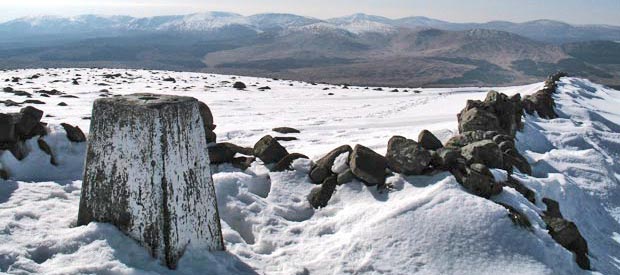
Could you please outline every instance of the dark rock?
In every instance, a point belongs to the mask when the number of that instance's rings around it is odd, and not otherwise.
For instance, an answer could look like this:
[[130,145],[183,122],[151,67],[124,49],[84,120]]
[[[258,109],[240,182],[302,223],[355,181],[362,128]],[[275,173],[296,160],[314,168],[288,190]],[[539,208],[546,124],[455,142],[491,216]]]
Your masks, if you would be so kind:
[[329,177],[332,173],[331,169],[334,163],[334,160],[340,155],[347,152],[351,153],[353,149],[348,145],[343,145],[338,147],[331,151],[316,162],[312,167],[310,173],[310,178],[314,183],[319,184],[325,180],[325,178]]
[[481,163],[491,168],[503,168],[503,155],[500,150],[497,144],[490,140],[484,140],[472,143],[461,148],[461,155],[466,159],[468,164],[475,163]]
[[61,102],[56,105],[60,106],[68,106],[68,104],[64,102]]
[[262,91],[265,90],[270,90],[272,89],[268,86],[263,86],[265,87],[260,87],[257,89]]
[[475,130],[477,131],[470,131],[464,132],[451,138],[446,142],[445,147],[456,149],[460,148],[472,143],[479,141],[485,140],[485,134],[486,132],[479,130]]
[[72,95],[62,95],[59,97],[64,98],[79,98],[78,96]]
[[282,146],[272,136],[268,135],[260,139],[254,146],[253,151],[253,155],[257,157],[262,160],[266,164],[277,163],[288,154],[287,150]]
[[43,105],[47,103],[44,102],[39,100],[29,99],[27,100],[26,100],[21,104],[32,104]]
[[15,127],[17,135],[23,139],[29,138],[28,136],[39,123],[43,115],[43,111],[33,107],[29,106],[21,108],[19,118]]
[[388,166],[392,171],[408,175],[420,175],[428,168],[431,161],[431,155],[429,151],[425,149],[413,140],[405,138],[401,136],[395,136],[390,139],[388,143],[386,157]]
[[53,154],[50,146],[43,139],[39,138],[37,141],[38,145],[39,148],[48,155],[50,156],[50,163],[55,166],[57,165],[56,159],[55,158]]
[[73,85],[79,85],[79,82],[78,81],[74,79],[72,82]]
[[199,111],[203,121],[203,124],[207,140],[207,143],[211,143],[216,142],[216,134],[212,131],[217,127],[214,125],[214,121],[213,116],[208,106],[202,102],[200,102],[199,105]]
[[163,78],[162,81],[164,81],[176,83],[176,79],[172,77],[165,77],[167,78]]
[[13,143],[17,141],[18,139],[17,132],[16,134],[15,127],[16,121],[13,115],[0,113],[0,143]]
[[542,201],[546,206],[548,208],[544,211],[544,215],[548,217],[555,218],[562,218],[563,220],[563,215],[561,214],[560,207],[558,202],[552,199],[548,198],[543,198]]
[[86,140],[86,136],[78,126],[73,126],[66,123],[61,123],[61,125],[64,129],[66,132],[68,139],[73,142],[85,142]]
[[272,131],[284,134],[299,133],[300,133],[300,131],[294,128],[288,127],[276,127],[278,128],[273,128]]
[[271,171],[274,171],[279,172],[290,169],[290,167],[294,160],[302,158],[304,159],[308,159],[309,158],[305,155],[298,153],[292,153],[287,155],[283,158],[273,167],[272,167]]
[[450,171],[455,177],[458,182],[467,190],[473,194],[481,197],[488,198],[497,192],[496,184],[493,176],[489,169],[483,164],[475,163],[470,166],[463,169],[454,169]]
[[298,138],[296,137],[289,137],[277,136],[273,138],[277,139],[275,140],[282,141],[291,141],[298,140]]
[[522,195],[529,201],[534,204],[535,204],[535,192],[532,190],[528,188],[519,181],[511,176],[508,176],[508,177],[507,181],[500,183],[504,186],[513,188]]
[[244,170],[248,169],[255,160],[257,158],[253,157],[234,157],[231,163],[233,166],[234,167],[239,169]]
[[450,148],[441,148],[436,151],[433,151],[431,155],[431,164],[434,168],[443,170],[448,171],[455,168],[458,163],[458,159],[462,157],[458,151]]
[[354,180],[355,179],[355,175],[353,174],[351,169],[346,169],[345,171],[337,175],[337,184],[340,185],[348,183]]
[[418,139],[418,143],[424,148],[428,150],[436,150],[443,147],[443,146],[440,140],[428,130],[424,130],[419,134]]
[[245,83],[238,81],[233,84],[233,88],[240,90],[246,89],[247,87]]
[[[388,167],[386,158],[368,148],[358,144],[354,148],[350,156],[350,167],[353,174],[367,185],[371,186],[378,185],[385,185],[386,168]],[[430,162],[430,155],[429,160]]]
[[7,171],[3,169],[0,168],[0,179],[7,180],[9,179],[9,175]]
[[509,149],[503,152],[503,157],[504,165],[506,170],[511,172],[513,167],[517,168],[521,172],[532,176],[532,169],[530,165],[525,158],[514,149]]
[[514,224],[525,228],[531,228],[531,223],[527,217],[525,215],[518,211],[514,208],[506,204],[497,202],[500,205],[507,209],[509,213],[508,215]]
[[222,143],[213,144],[208,147],[209,153],[210,163],[213,164],[229,163],[233,161],[234,158],[237,153],[245,155],[252,155],[253,149],[239,146],[231,143],[224,142]]
[[332,175],[324,180],[320,186],[313,189],[312,190],[308,197],[308,200],[311,206],[316,209],[324,207],[328,205],[328,203],[332,196],[336,188],[337,184],[337,180],[335,175]]
[[473,108],[466,111],[459,116],[459,132],[461,133],[469,131],[482,130],[480,131],[496,130],[500,129],[499,122],[498,118],[492,113],[478,108]]
[[19,141],[20,142],[13,143],[11,148],[9,150],[16,159],[21,161],[22,160],[28,155],[28,151],[26,146],[23,142]]

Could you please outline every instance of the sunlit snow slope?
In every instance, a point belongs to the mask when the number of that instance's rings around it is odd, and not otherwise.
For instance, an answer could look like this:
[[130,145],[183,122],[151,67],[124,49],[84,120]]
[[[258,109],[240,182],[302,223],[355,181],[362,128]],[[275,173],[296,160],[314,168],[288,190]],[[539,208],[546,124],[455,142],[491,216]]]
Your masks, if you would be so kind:
[[[20,163],[7,151],[0,158],[1,163],[14,176],[9,180],[0,180],[0,271],[10,273],[75,274],[80,273],[127,274],[512,274],[620,274],[620,92],[578,78],[562,78],[555,98],[560,119],[546,120],[526,115],[524,131],[518,134],[518,148],[532,164],[534,177],[517,173],[516,177],[537,192],[536,204],[532,204],[513,189],[507,188],[492,200],[509,204],[526,214],[534,226],[529,230],[514,225],[508,217],[506,209],[491,201],[467,193],[449,173],[413,177],[393,176],[387,179],[395,188],[386,193],[356,181],[339,187],[326,208],[314,211],[305,198],[313,187],[306,176],[310,161],[299,160],[294,163],[296,171],[271,172],[257,161],[245,172],[226,164],[215,167],[214,178],[227,251],[214,253],[189,249],[176,271],[169,271],[150,258],[147,252],[110,225],[93,223],[75,228],[80,190],[84,145],[69,142],[58,123],[67,122],[88,130],[92,102],[106,89],[113,95],[140,92],[169,93],[196,97],[208,104],[214,115],[218,140],[250,147],[265,134],[279,135],[269,130],[280,125],[300,129],[299,140],[281,143],[291,152],[303,153],[315,159],[342,144],[363,144],[384,154],[390,136],[399,135],[415,138],[422,129],[429,129],[444,141],[457,131],[456,115],[465,105],[466,99],[483,99],[490,88],[433,89],[382,89],[336,86],[259,78],[153,71],[76,69],[0,71],[0,80],[22,77],[18,83],[2,82],[0,88],[10,86],[33,94],[33,98],[47,103],[34,106],[53,116],[42,119],[49,123],[52,133],[45,137],[57,156],[59,165],[55,168],[31,140],[28,145],[33,151]],[[572,254],[553,241],[539,215],[545,208],[542,197],[558,200],[565,218],[574,221],[588,242],[593,271],[583,271],[575,263]],[[530,94],[541,88],[542,82],[530,85],[495,89],[508,94]],[[52,96],[46,99],[33,91],[56,89],[79,98]],[[0,100],[24,101],[26,97],[0,92]],[[231,89],[233,81],[244,81],[249,87],[243,91]],[[6,107],[0,103],[1,112],[19,111],[20,107]],[[123,76],[108,80],[102,75],[119,73]],[[496,178],[506,177],[505,172],[495,169]],[[175,77],[176,83],[161,80],[166,77]],[[42,75],[34,79],[26,79],[35,74]],[[267,85],[272,90],[259,91]],[[69,106],[57,106],[63,101]]]

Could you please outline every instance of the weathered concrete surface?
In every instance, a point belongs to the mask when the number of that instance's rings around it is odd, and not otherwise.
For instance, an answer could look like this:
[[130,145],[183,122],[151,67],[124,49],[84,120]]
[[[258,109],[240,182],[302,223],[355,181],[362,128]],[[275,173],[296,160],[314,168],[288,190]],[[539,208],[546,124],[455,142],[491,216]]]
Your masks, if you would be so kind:
[[186,247],[191,244],[194,249],[223,250],[224,248],[214,188],[210,169],[205,130],[199,108],[199,102],[195,98],[146,94],[136,94],[120,97],[98,99],[94,103],[78,219],[78,226],[94,222],[104,222],[111,223],[147,248],[154,257],[158,258],[170,268],[175,268]]

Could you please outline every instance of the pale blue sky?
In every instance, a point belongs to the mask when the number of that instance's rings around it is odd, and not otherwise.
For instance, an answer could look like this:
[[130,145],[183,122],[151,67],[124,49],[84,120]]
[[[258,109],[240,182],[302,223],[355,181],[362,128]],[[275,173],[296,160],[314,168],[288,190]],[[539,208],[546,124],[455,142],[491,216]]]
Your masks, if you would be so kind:
[[253,0],[221,0],[217,1],[205,0],[140,0],[134,1],[114,0],[0,0],[1,7],[0,22],[9,20],[17,17],[48,14],[56,15],[103,14],[107,15],[118,14],[142,17],[155,15],[182,14],[204,11],[228,11],[247,15],[268,12],[292,13],[320,18],[336,17],[361,12],[395,18],[410,16],[423,16],[455,22],[484,22],[494,20],[504,20],[518,22],[540,19],[552,19],[577,24],[605,24],[620,25],[620,0],[420,0]]

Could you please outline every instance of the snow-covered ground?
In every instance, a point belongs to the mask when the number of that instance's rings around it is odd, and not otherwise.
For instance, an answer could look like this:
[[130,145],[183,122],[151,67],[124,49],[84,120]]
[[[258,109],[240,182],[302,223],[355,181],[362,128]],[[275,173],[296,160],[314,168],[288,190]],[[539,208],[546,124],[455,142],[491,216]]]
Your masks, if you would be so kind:
[[[505,209],[491,201],[467,193],[448,172],[429,176],[393,176],[387,179],[395,188],[389,192],[382,192],[356,181],[339,187],[327,206],[317,211],[311,208],[305,197],[313,187],[306,175],[310,165],[309,161],[299,160],[294,163],[297,171],[271,172],[258,162],[244,172],[226,164],[215,167],[214,179],[227,252],[210,253],[189,248],[176,271],[169,271],[150,258],[146,251],[110,225],[97,223],[76,227],[85,144],[70,143],[58,123],[67,122],[88,131],[92,103],[106,88],[112,94],[126,94],[139,92],[170,93],[195,97],[206,103],[214,115],[218,140],[250,147],[265,134],[280,135],[271,131],[272,127],[287,126],[300,129],[299,140],[281,143],[291,152],[303,153],[315,159],[342,144],[362,144],[384,154],[388,139],[395,134],[415,138],[422,129],[429,129],[444,141],[457,131],[456,115],[465,105],[466,99],[483,99],[490,88],[431,89],[399,89],[398,93],[389,88],[344,87],[258,78],[175,72],[93,69],[0,71],[0,80],[21,77],[20,83],[0,82],[0,88],[8,86],[31,93],[47,104],[34,106],[53,116],[42,119],[49,123],[52,133],[45,137],[57,156],[59,167],[52,166],[33,140],[27,142],[32,151],[21,163],[7,152],[0,156],[0,162],[13,176],[12,180],[0,181],[0,272],[59,274],[93,273],[102,274],[492,274],[588,274],[577,266],[571,253],[560,246],[549,236],[539,215],[545,208],[542,197],[559,200],[564,217],[576,223],[589,246],[593,273],[620,274],[620,108],[620,92],[581,79],[563,78],[555,96],[560,119],[546,120],[526,115],[524,131],[518,134],[518,147],[533,166],[534,176],[516,174],[518,178],[537,193],[537,204],[532,204],[513,189],[507,188],[493,200],[511,205],[526,214],[534,226],[529,230],[513,225]],[[509,94],[530,94],[541,88],[543,83],[494,89]],[[46,99],[33,91],[56,89],[79,98],[52,96]],[[0,92],[0,100],[24,101],[26,97]],[[249,88],[242,91],[231,88],[234,81],[243,81]],[[6,107],[0,104],[1,112],[19,111],[20,107]],[[124,77],[105,79],[103,74],[121,73]],[[166,77],[175,77],[176,83],[161,80]],[[497,177],[505,177],[505,172],[494,170]],[[34,79],[26,78],[36,74],[42,75]],[[76,77],[79,85],[71,84]],[[260,91],[266,85],[272,89]]]

